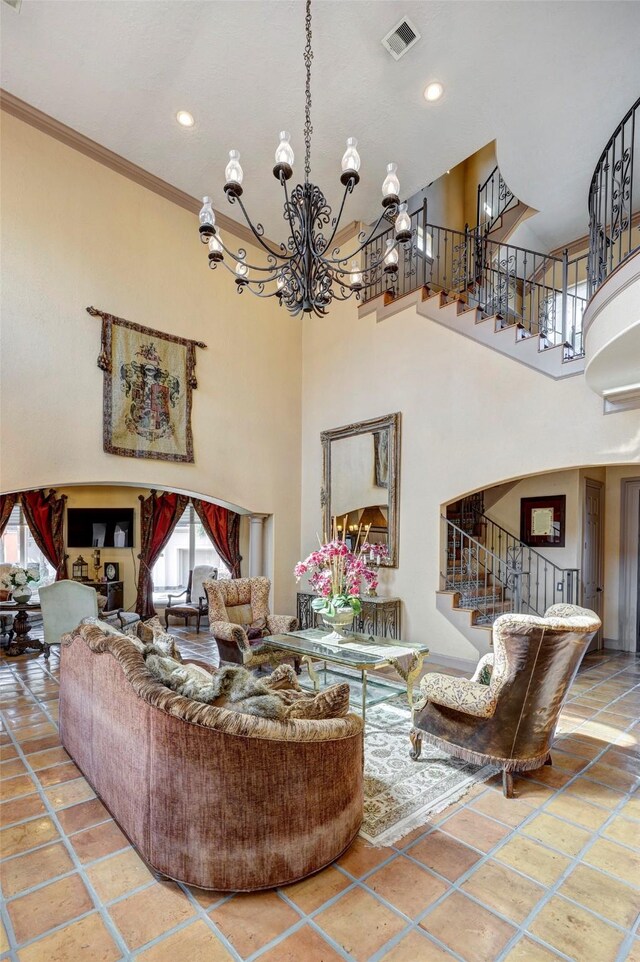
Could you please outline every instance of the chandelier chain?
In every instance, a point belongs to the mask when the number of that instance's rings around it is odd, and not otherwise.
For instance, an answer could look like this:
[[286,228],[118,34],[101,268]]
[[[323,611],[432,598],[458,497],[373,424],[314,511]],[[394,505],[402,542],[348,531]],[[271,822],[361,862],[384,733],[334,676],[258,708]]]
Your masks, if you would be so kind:
[[311,168],[310,164],[311,144],[311,137],[313,132],[313,128],[311,122],[311,65],[313,57],[312,44],[311,13],[311,0],[306,0],[306,10],[305,23],[306,43],[303,57],[306,69],[305,104],[305,118],[304,131],[305,153],[305,182],[309,183]]

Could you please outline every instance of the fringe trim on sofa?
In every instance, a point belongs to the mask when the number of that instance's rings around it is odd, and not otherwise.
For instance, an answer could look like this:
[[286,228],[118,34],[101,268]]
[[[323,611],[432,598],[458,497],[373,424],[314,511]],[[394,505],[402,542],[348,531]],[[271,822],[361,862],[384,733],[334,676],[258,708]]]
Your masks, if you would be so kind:
[[490,765],[498,767],[508,772],[521,772],[539,769],[544,765],[549,753],[545,752],[541,755],[531,759],[503,758],[463,748],[453,744],[438,736],[433,735],[421,729],[417,729],[425,740],[430,744],[456,757],[477,765]]

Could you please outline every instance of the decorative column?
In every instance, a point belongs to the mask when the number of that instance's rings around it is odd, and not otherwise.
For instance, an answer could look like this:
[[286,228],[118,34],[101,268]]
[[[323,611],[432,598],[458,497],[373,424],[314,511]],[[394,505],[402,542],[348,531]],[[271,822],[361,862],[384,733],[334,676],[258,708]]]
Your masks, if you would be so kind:
[[256,577],[260,576],[264,573],[263,560],[263,544],[264,522],[267,515],[259,514],[252,514],[249,518],[250,523],[249,540],[249,577]]

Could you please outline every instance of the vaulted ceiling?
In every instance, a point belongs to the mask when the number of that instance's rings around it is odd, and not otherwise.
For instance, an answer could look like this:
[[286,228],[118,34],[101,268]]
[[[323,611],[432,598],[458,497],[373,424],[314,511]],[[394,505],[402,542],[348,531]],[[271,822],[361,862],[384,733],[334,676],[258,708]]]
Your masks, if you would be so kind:
[[[347,135],[357,136],[362,160],[361,181],[347,207],[346,220],[371,220],[377,213],[385,164],[396,161],[403,194],[408,197],[495,137],[501,172],[516,195],[540,212],[530,226],[549,249],[586,233],[586,194],[593,169],[607,138],[640,91],[640,2],[443,2],[415,0],[316,0],[313,9],[314,26],[312,178],[334,203],[340,194],[340,161]],[[272,237],[283,233],[280,189],[271,173],[279,130],[289,129],[296,154],[296,175],[302,174],[304,4],[299,0],[194,0],[187,2],[113,0],[23,0],[19,13],[2,2],[2,86],[11,93],[194,196],[211,195],[216,206],[237,217],[221,192],[228,149],[239,148],[245,173],[245,202]],[[405,15],[421,31],[421,40],[396,63],[379,41]],[[445,85],[444,97],[430,105],[423,98],[424,85],[435,78]],[[179,127],[174,118],[178,109],[190,110],[197,122],[191,130]]]

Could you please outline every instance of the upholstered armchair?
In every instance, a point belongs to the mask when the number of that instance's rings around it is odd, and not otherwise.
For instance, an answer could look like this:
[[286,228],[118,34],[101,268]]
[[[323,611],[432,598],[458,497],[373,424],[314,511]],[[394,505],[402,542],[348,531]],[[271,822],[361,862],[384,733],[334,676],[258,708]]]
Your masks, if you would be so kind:
[[100,605],[104,596],[98,594],[94,588],[72,580],[62,580],[40,588],[38,592],[43,620],[45,652],[48,656],[49,647],[59,643],[61,636],[74,628],[85,618],[100,618],[113,627],[121,630],[141,619],[137,614],[119,609],[107,611]]
[[263,636],[296,630],[298,626],[297,617],[285,615],[270,615],[268,601],[271,584],[267,577],[257,577],[204,582],[204,588],[208,597],[210,629],[216,639],[222,660],[242,664],[248,667],[256,667],[266,662],[274,662],[274,654],[264,654],[259,651]]
[[[218,576],[218,568],[208,565],[197,565],[189,573],[187,587],[181,592],[177,594],[169,594],[167,605],[165,609],[165,626],[169,628],[169,614],[184,619],[185,628],[191,618],[196,617],[196,632],[200,633],[200,626],[202,617],[207,614],[207,602],[206,595],[203,585],[205,581],[215,581]],[[184,601],[175,604],[175,600],[184,597]]]
[[479,765],[490,764],[502,768],[504,795],[513,796],[513,772],[534,770],[552,762],[550,752],[558,718],[567,693],[590,642],[600,627],[600,620],[594,611],[560,603],[547,609],[544,618],[521,614],[504,614],[493,625],[493,652],[481,659],[472,678],[467,679],[436,672],[425,674],[420,685],[420,695],[414,702],[411,757],[419,758],[423,739],[455,756]]

